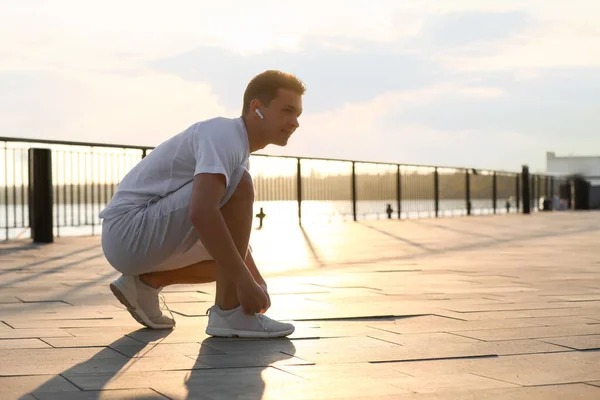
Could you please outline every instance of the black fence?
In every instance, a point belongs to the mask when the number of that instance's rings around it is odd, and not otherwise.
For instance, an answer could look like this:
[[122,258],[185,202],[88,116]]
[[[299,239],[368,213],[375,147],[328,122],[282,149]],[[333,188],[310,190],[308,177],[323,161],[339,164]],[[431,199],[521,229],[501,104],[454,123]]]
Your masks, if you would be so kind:
[[[250,168],[256,190],[255,213],[266,216],[263,223],[274,224],[296,222],[351,221],[388,218],[401,219],[524,212],[524,195],[529,197],[532,212],[543,209],[543,199],[555,199],[549,204],[547,200],[544,208],[568,208],[568,180],[564,177],[535,174],[529,175],[525,186],[522,173],[433,166],[412,165],[314,158],[261,155],[251,155]],[[0,230],[5,239],[31,237],[36,221],[50,213],[52,222],[51,236],[94,235],[100,232],[101,221],[97,215],[111,199],[122,177],[153,148],[104,144],[0,138],[0,165],[4,168],[0,178]],[[32,185],[34,178],[50,181],[45,193]],[[52,207],[44,210],[39,203],[47,203]],[[262,224],[264,219],[257,216],[256,225]],[[42,202],[33,202],[36,193]],[[47,153],[46,159],[35,157]]]

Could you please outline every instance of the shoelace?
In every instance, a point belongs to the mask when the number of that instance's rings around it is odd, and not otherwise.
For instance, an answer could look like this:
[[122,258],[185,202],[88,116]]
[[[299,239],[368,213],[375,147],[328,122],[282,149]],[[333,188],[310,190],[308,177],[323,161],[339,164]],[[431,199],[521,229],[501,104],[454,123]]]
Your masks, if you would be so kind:
[[174,316],[171,311],[166,302],[162,293],[160,293],[159,296],[160,299],[164,308],[161,308],[161,310],[164,309],[166,309],[169,313],[171,317],[171,319],[175,320]]
[[259,322],[264,330],[266,331],[268,330],[265,324],[265,316],[263,314],[257,313],[256,314],[257,319],[258,317]]

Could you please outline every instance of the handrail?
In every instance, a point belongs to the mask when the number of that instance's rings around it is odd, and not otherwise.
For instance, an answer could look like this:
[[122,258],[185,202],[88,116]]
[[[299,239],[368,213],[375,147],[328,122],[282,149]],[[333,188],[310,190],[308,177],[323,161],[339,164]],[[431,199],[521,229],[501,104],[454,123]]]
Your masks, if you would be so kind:
[[[260,153],[253,153],[254,156],[294,159],[342,162],[385,165],[430,168],[448,169],[495,172],[506,174],[517,174],[521,171],[513,171],[488,168],[476,168],[460,166],[433,165],[425,164],[418,164],[395,162],[353,159],[331,158],[308,156],[280,155]],[[154,149],[156,146],[141,146],[109,143],[87,142],[68,141],[44,139],[5,137],[0,137],[0,142],[44,143],[45,144],[70,146],[99,147],[128,149],[132,149],[145,151]],[[535,175],[546,176],[565,176],[564,174],[548,173],[549,172],[542,173],[536,172]]]

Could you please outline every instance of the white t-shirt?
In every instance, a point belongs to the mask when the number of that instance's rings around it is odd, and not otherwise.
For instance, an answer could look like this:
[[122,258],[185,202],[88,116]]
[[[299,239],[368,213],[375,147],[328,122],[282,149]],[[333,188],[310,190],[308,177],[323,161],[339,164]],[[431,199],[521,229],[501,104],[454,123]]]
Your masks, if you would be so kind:
[[162,143],[154,149],[128,172],[120,183],[112,199],[100,213],[99,218],[109,219],[146,204],[150,201],[167,195],[192,181],[195,175],[201,173],[221,173],[226,177],[227,193],[231,193],[232,178],[235,171],[241,167],[248,169],[249,157],[249,146],[246,128],[241,118],[227,118],[219,117],[195,123],[180,133]]

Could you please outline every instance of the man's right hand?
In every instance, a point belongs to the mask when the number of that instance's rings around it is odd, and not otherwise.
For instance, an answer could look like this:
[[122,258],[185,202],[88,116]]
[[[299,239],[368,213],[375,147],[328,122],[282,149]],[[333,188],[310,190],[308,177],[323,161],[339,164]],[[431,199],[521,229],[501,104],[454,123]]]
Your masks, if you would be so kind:
[[265,309],[268,303],[267,297],[264,291],[251,276],[247,276],[240,281],[237,285],[237,293],[238,299],[245,313],[249,315],[252,315],[256,313],[260,313],[262,309]]

